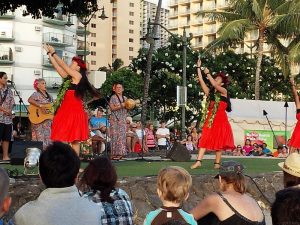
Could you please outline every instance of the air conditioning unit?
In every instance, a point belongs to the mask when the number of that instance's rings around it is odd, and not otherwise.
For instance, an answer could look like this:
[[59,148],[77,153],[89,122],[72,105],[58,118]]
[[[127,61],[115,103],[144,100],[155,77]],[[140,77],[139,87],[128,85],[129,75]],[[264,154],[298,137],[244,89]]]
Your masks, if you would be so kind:
[[22,95],[21,94],[21,92],[19,91],[13,91],[14,96]]
[[16,52],[22,52],[23,48],[22,50],[22,47],[16,46],[15,49]]
[[35,31],[41,31],[41,27],[39,26],[35,26]]
[[38,75],[37,76],[41,75],[41,71],[39,70],[34,70],[34,75]]
[[6,37],[6,32],[5,31],[1,31],[0,36],[2,37]]
[[73,34],[73,39],[77,39],[77,35],[75,34]]

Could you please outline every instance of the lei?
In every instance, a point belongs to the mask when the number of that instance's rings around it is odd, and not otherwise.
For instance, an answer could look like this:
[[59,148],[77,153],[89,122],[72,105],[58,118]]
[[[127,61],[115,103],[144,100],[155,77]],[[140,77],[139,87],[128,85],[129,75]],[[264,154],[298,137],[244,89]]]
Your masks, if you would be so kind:
[[[221,96],[219,92],[218,92],[214,94],[215,99],[214,101],[214,105],[212,111],[212,113],[209,119],[208,123],[208,127],[211,128],[213,122],[220,103]],[[205,105],[202,111],[202,115],[199,127],[202,128],[204,124],[207,117],[209,105],[210,105],[210,99],[209,96],[206,100]]]
[[52,110],[54,114],[55,114],[57,110],[60,106],[64,98],[66,92],[70,86],[71,84],[71,79],[69,78],[65,78],[64,77],[63,82],[60,87],[58,91],[58,94],[56,99],[54,103],[53,102]]

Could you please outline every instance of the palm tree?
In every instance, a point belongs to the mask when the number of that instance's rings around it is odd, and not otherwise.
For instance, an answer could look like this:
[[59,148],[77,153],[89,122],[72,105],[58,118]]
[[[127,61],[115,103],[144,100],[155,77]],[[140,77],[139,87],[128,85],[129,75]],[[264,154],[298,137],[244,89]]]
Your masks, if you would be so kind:
[[[279,31],[282,26],[279,26],[279,23],[283,23],[283,20],[280,16],[280,14],[287,13],[289,8],[286,0],[230,0],[228,9],[225,11],[200,11],[198,15],[208,16],[209,19],[223,22],[218,31],[219,37],[208,46],[208,49],[224,47],[227,48],[238,43],[243,43],[246,33],[257,30],[258,36],[256,41],[257,49],[257,58],[255,80],[255,99],[259,101],[260,95],[260,77],[264,43],[273,44],[266,41],[270,40],[268,36],[270,34],[277,36],[273,33],[275,29]],[[290,18],[289,22],[291,23],[297,18]],[[291,32],[286,35],[291,37]],[[298,2],[300,0],[292,0]]]

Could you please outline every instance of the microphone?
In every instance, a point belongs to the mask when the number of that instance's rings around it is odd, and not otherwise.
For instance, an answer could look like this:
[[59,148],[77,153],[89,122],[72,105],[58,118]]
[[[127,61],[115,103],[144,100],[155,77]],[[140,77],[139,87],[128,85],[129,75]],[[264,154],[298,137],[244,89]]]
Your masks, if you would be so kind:
[[9,80],[7,80],[7,83],[11,83],[9,84],[15,83],[13,81]]
[[263,115],[266,116],[268,114],[264,109],[263,111]]

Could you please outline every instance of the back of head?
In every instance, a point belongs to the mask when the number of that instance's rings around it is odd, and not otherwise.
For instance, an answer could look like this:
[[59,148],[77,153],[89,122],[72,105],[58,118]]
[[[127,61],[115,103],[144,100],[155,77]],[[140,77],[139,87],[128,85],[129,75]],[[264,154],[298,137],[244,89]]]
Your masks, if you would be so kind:
[[104,201],[108,202],[112,202],[113,201],[110,197],[111,192],[115,187],[117,180],[117,174],[115,169],[110,160],[106,157],[98,157],[91,161],[85,170],[81,180],[81,182],[80,180],[81,186],[85,186],[89,187],[92,191],[100,191],[101,193],[101,199]]
[[276,193],[276,197],[275,201],[272,206],[271,210],[271,214],[273,225],[287,225],[300,224],[300,189],[298,188],[286,188]]
[[188,195],[190,189],[192,184],[192,179],[189,173],[184,169],[180,167],[175,166],[171,166],[166,168],[165,168],[160,171],[158,176],[157,185],[158,189],[160,190],[162,195],[161,197],[165,200],[177,203],[180,203],[184,201]]
[[2,206],[4,199],[8,196],[9,184],[9,178],[7,173],[4,169],[0,167],[0,206]]
[[72,146],[59,142],[54,142],[47,147],[45,151],[41,153],[39,164],[40,175],[43,182],[47,188],[61,188],[73,186],[76,178],[78,174],[80,166],[80,162],[79,158],[71,147]]
[[226,191],[229,185],[232,185],[235,191],[240,193],[243,194],[246,192],[246,183],[245,178],[243,174],[244,168],[244,166],[238,162],[234,161],[226,161],[222,162],[219,170],[219,174],[214,178],[222,177],[221,178],[225,183],[223,186],[224,191]]
[[300,184],[300,154],[296,153],[293,153],[289,155],[284,162],[282,162],[278,163],[278,166],[283,170],[284,174],[284,186],[287,187],[295,186]]

